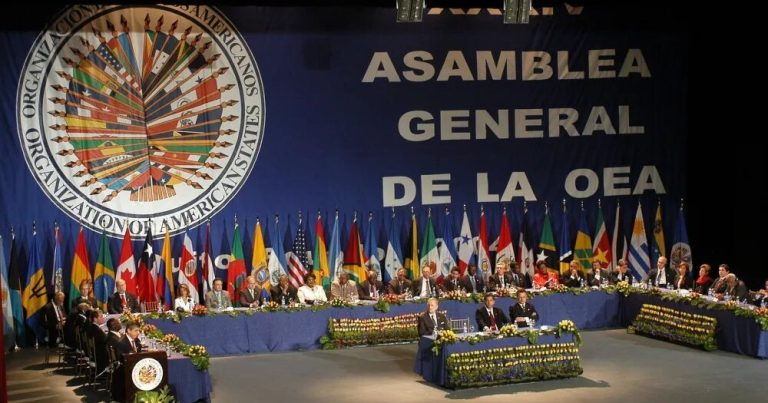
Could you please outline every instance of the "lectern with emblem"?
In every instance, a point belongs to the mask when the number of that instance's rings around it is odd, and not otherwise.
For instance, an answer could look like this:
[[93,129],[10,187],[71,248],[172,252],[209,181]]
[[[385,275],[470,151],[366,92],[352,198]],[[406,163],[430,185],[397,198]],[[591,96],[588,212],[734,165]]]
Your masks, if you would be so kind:
[[166,352],[162,351],[150,351],[132,354],[127,354],[122,357],[124,372],[125,398],[125,402],[133,402],[135,394],[140,391],[148,391],[160,389],[166,385],[168,381],[168,365]]

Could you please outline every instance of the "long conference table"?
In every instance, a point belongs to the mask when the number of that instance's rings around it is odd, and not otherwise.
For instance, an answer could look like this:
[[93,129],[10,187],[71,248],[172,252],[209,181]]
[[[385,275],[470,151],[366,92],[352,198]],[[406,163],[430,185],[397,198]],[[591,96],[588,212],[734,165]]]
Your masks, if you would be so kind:
[[[327,335],[329,320],[335,318],[363,319],[394,316],[425,311],[426,302],[417,303],[392,304],[388,313],[376,311],[372,305],[357,306],[353,308],[333,307],[318,311],[278,312],[266,312],[256,311],[251,315],[242,313],[233,317],[226,314],[200,317],[192,316],[184,318],[179,324],[166,319],[146,319],[147,323],[152,323],[165,333],[174,333],[187,343],[204,345],[211,356],[220,356],[281,351],[320,349],[319,337]],[[557,294],[546,296],[537,296],[531,300],[541,318],[539,325],[555,325],[561,320],[568,319],[573,321],[579,329],[619,327],[619,295],[602,292],[590,292],[581,295]],[[470,323],[475,324],[475,311],[482,305],[478,303],[466,303],[450,300],[441,300],[439,310],[446,310],[451,319],[470,318]],[[497,298],[496,305],[508,315],[508,307],[516,301],[509,298]]]
[[[353,308],[332,307],[314,312],[306,310],[295,312],[267,312],[255,311],[250,314],[239,313],[236,317],[225,314],[199,317],[189,316],[177,323],[167,319],[146,319],[148,323],[153,323],[165,333],[174,333],[187,343],[204,345],[211,356],[220,356],[281,351],[320,349],[319,337],[327,335],[329,320],[333,318],[370,318],[387,317],[425,311],[425,300],[417,303],[392,304],[388,313],[376,311],[372,305],[357,306]],[[547,295],[536,295],[530,300],[540,315],[539,325],[556,325],[562,319],[572,320],[579,329],[614,328],[630,324],[639,311],[641,304],[649,302],[716,317],[718,321],[717,341],[721,350],[762,358],[768,358],[768,331],[762,331],[753,319],[738,317],[729,311],[713,310],[703,310],[685,304],[662,300],[657,296],[642,294],[631,294],[627,297],[597,290],[577,295],[568,293]],[[467,303],[451,300],[441,300],[439,310],[446,310],[451,319],[469,318],[471,323],[475,324],[475,311],[480,307],[481,303]],[[496,305],[507,314],[509,306],[515,302],[514,298],[496,298]]]

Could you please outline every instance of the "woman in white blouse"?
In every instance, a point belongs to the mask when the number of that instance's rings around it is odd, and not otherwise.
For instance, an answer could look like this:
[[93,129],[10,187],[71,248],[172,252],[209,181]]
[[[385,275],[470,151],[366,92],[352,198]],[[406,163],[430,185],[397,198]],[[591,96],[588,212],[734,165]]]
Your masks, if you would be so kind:
[[179,296],[175,299],[174,306],[174,310],[176,311],[191,312],[194,307],[196,302],[194,300],[190,295],[189,287],[185,284],[181,284],[178,288],[177,295]]
[[305,284],[298,289],[298,298],[301,303],[308,304],[313,304],[318,301],[327,301],[327,297],[322,287],[315,284],[316,276],[311,272],[304,276],[304,280]]

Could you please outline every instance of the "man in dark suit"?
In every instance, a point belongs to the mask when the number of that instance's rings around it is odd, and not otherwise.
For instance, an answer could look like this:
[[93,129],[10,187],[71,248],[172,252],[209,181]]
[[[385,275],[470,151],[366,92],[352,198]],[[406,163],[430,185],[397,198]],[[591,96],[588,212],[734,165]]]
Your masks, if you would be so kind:
[[129,322],[126,326],[125,335],[118,341],[116,351],[119,357],[126,354],[138,353],[142,351],[142,346],[139,339],[140,329],[139,325],[134,322]]
[[508,264],[505,260],[503,260],[497,263],[495,273],[489,277],[489,284],[491,289],[494,290],[502,289],[514,286],[511,275],[507,272]]
[[454,266],[451,270],[450,277],[444,280],[443,286],[445,290],[449,292],[454,291],[458,291],[465,292],[464,283],[460,277],[460,272],[459,268]]
[[252,276],[248,276],[246,280],[247,282],[246,288],[240,291],[239,302],[241,307],[256,308],[260,305],[261,288],[257,284],[256,278]]
[[272,301],[282,305],[286,305],[292,301],[298,301],[297,291],[298,290],[291,285],[287,276],[283,274],[279,276],[279,283],[277,287],[272,287],[271,292]]
[[[137,353],[142,351],[142,346],[138,338],[140,333],[140,328],[138,324],[134,322],[129,322],[126,326],[125,335],[116,343],[116,352],[119,359],[122,355]],[[112,392],[114,400],[123,401],[125,396],[125,385],[124,381],[125,375],[125,368],[121,365],[113,375],[113,388]]]
[[501,309],[495,307],[495,297],[491,294],[486,294],[484,301],[484,306],[480,308],[476,311],[476,321],[478,326],[478,330],[486,331],[491,330],[497,330],[509,322],[509,320]]
[[599,261],[595,260],[592,264],[592,269],[588,275],[587,282],[590,287],[594,286],[599,287],[603,284],[609,282],[609,275],[607,271],[602,269],[602,265]]
[[437,311],[438,307],[438,302],[437,298],[430,298],[428,301],[428,307],[427,311],[421,314],[418,321],[418,332],[420,336],[429,336],[436,335],[437,330],[445,330],[449,329],[448,321],[445,315]]
[[517,291],[517,303],[510,306],[509,310],[510,312],[510,317],[518,326],[523,327],[527,326],[526,317],[537,321],[539,318],[538,314],[533,306],[527,302],[528,296],[526,291],[521,289]]
[[512,284],[514,286],[517,288],[530,288],[532,283],[530,277],[528,273],[521,273],[521,268],[516,262],[512,261],[509,263],[510,267],[510,272],[509,274],[511,278]]
[[406,278],[406,274],[405,269],[401,267],[397,272],[397,276],[396,279],[392,279],[388,285],[388,293],[391,294],[401,296],[405,294],[410,289],[412,285],[411,281]]
[[611,279],[611,283],[614,284],[624,281],[631,285],[633,282],[633,277],[629,271],[627,263],[625,259],[619,259],[617,262],[617,271],[613,275]]
[[106,324],[108,331],[106,337],[105,346],[111,346],[117,353],[117,345],[122,337],[120,333],[121,327],[120,321],[116,318],[110,318]]
[[116,291],[110,298],[108,302],[108,312],[111,314],[122,314],[126,309],[132,312],[139,312],[139,305],[135,296],[126,292],[126,282],[122,279],[118,279],[115,281]]
[[426,265],[422,267],[421,272],[422,273],[421,277],[413,282],[412,288],[412,292],[414,296],[419,296],[423,298],[430,297],[437,297],[437,285],[435,281],[431,278],[431,270],[430,266]]
[[86,336],[94,341],[94,350],[96,365],[96,374],[100,373],[106,367],[108,360],[106,346],[107,336],[102,330],[100,326],[104,324],[105,320],[103,312],[98,309],[88,311],[88,318],[89,322],[86,326]]
[[382,282],[378,281],[378,273],[374,270],[369,270],[367,273],[367,279],[358,285],[358,295],[359,299],[364,300],[378,300],[383,291],[383,286]]
[[75,310],[80,303],[87,303],[93,308],[97,308],[97,302],[95,298],[91,295],[91,284],[90,280],[86,279],[80,282],[79,287],[80,296],[74,299],[71,304],[71,310]]
[[467,271],[466,275],[462,278],[463,286],[466,290],[472,293],[479,293],[484,292],[486,286],[482,276],[477,275],[477,266],[474,264],[469,264],[467,267]]
[[648,277],[647,279],[650,284],[656,287],[665,287],[674,285],[676,278],[676,274],[674,269],[667,267],[667,258],[663,256],[660,256],[657,261],[657,266],[648,273]]
[[714,294],[723,294],[727,288],[727,277],[730,273],[730,267],[726,264],[721,264],[718,269],[718,276],[713,283],[710,288]]
[[63,337],[63,329],[66,322],[66,313],[64,307],[64,293],[59,291],[55,293],[54,298],[45,306],[44,317],[45,326],[48,332],[48,343],[50,348],[55,348],[58,344],[59,337]]

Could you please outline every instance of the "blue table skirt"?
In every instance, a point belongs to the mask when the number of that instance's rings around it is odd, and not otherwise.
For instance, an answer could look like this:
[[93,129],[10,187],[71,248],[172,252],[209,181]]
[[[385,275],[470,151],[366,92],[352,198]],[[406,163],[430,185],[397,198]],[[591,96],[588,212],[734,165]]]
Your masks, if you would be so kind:
[[[390,316],[425,311],[426,303],[408,303],[401,305],[392,305],[388,313],[376,312],[372,306],[360,306],[353,308],[331,308],[315,312],[308,311],[294,312],[257,312],[252,315],[241,314],[235,317],[224,315],[185,318],[179,323],[161,319],[145,319],[149,323],[153,323],[165,333],[175,333],[186,343],[204,345],[211,356],[219,356],[278,351],[317,349],[321,347],[318,339],[327,334],[329,318],[370,318]],[[571,319],[579,329],[615,327],[619,325],[619,295],[600,292],[592,292],[581,295],[561,294],[534,297],[530,301],[539,313],[541,325],[556,325],[560,320]],[[450,319],[470,318],[470,323],[475,323],[475,311],[483,305],[479,303],[463,303],[456,301],[440,301],[440,309],[447,311]],[[508,315],[508,307],[516,301],[510,298],[496,298],[496,305]]]
[[762,358],[768,358],[768,332],[762,330],[754,319],[736,316],[733,312],[725,310],[711,310],[699,308],[686,304],[663,300],[657,296],[642,294],[631,294],[622,300],[621,321],[622,326],[629,326],[638,314],[643,304],[652,304],[677,309],[685,312],[713,317],[717,320],[718,324],[716,338],[719,349],[744,355]]
[[[419,341],[418,350],[414,366],[414,372],[421,375],[426,382],[445,387],[448,383],[447,359],[451,354],[507,347],[514,347],[528,344],[527,338],[521,337],[510,337],[498,339],[487,340],[477,344],[473,345],[467,342],[459,342],[443,346],[438,355],[434,354],[431,349],[433,345],[433,340],[423,336]],[[540,335],[537,340],[537,344],[552,344],[569,343],[573,341],[573,337],[571,333],[566,333],[560,339],[553,335]]]
[[183,403],[191,403],[199,400],[210,401],[210,394],[212,390],[211,378],[208,371],[200,371],[194,366],[189,358],[184,357],[172,358],[168,360],[169,380],[169,385],[175,395],[178,402]]

